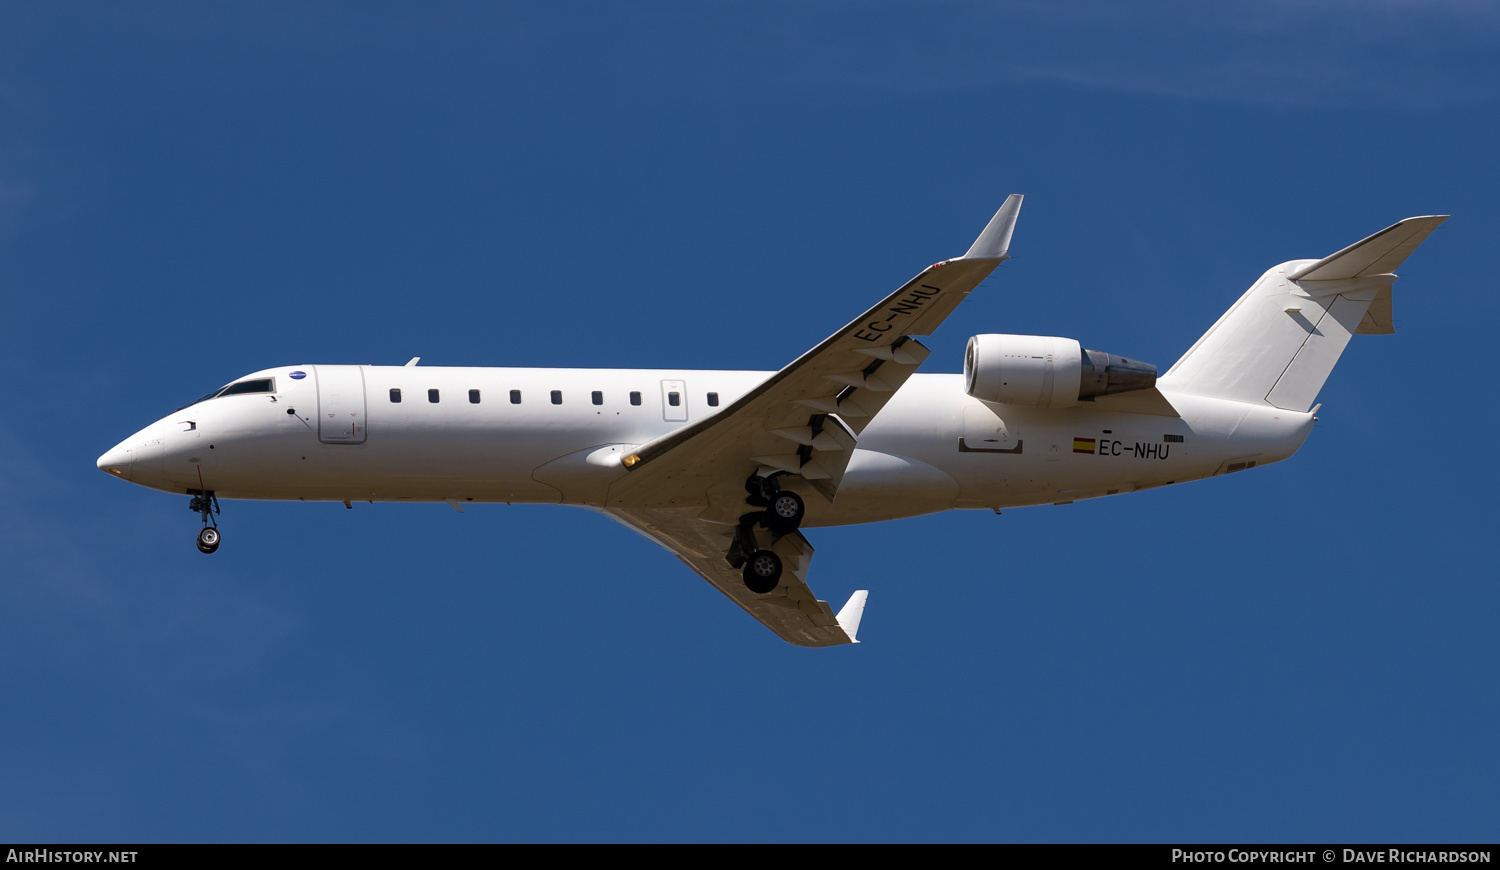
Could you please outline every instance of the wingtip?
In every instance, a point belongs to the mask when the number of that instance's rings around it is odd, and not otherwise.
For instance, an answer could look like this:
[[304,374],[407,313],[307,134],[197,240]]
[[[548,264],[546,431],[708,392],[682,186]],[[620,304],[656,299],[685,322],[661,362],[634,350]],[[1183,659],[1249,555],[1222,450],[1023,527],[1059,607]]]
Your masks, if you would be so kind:
[[1025,196],[1021,194],[1011,194],[997,211],[968,251],[961,259],[1007,259],[1009,247],[1020,208]]
[[857,634],[868,595],[868,590],[857,590],[851,596],[836,616],[837,622],[848,636],[851,643],[858,643]]

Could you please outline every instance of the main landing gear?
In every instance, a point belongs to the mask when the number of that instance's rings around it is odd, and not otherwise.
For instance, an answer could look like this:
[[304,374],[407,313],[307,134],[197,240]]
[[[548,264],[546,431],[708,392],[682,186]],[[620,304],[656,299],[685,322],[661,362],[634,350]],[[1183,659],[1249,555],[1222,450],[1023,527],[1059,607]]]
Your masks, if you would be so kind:
[[743,578],[746,585],[753,593],[764,594],[774,591],[778,584],[783,570],[782,563],[778,555],[769,549],[757,551],[749,560],[743,568]]
[[778,535],[787,534],[797,529],[805,513],[805,506],[801,498],[794,492],[786,491],[776,494],[770,501],[763,522],[773,533]]
[[201,515],[204,526],[197,535],[197,546],[201,553],[212,554],[218,549],[221,537],[214,515],[221,513],[217,499],[212,491],[187,490],[191,497],[189,506],[191,510]]
[[735,532],[734,541],[726,558],[731,566],[743,569],[743,581],[749,590],[758,594],[770,593],[776,589],[783,571],[782,559],[769,548],[760,548],[753,528],[759,523],[771,533],[773,546],[776,539],[796,531],[805,515],[805,503],[795,492],[781,490],[773,475],[769,477],[754,475],[746,480],[747,504],[763,509],[742,515]]

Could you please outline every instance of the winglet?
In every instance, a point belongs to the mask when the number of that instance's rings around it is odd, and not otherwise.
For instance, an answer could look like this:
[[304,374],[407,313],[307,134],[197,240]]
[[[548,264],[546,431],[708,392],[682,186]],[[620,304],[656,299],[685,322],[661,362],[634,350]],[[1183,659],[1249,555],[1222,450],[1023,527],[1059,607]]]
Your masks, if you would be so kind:
[[1022,194],[1012,194],[1005,201],[962,259],[1008,259],[1008,250],[1023,198]]
[[868,590],[856,590],[838,613],[836,619],[840,626],[848,636],[851,643],[858,643],[856,636],[859,628],[868,594]]
[[1427,237],[1438,226],[1448,219],[1448,215],[1433,215],[1408,218],[1288,275],[1291,280],[1334,280],[1393,272]]

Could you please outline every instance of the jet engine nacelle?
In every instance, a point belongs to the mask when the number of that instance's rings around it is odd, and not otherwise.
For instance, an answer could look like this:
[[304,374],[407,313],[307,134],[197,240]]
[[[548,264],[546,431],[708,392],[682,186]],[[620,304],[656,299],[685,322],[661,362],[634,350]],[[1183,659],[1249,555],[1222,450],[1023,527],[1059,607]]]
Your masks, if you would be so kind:
[[1060,337],[994,334],[972,336],[967,346],[964,366],[965,388],[968,395],[988,402],[1055,408],[1068,407],[1095,396],[1147,389],[1155,385],[1157,373],[1154,365],[1103,352],[1083,349],[1078,341]]

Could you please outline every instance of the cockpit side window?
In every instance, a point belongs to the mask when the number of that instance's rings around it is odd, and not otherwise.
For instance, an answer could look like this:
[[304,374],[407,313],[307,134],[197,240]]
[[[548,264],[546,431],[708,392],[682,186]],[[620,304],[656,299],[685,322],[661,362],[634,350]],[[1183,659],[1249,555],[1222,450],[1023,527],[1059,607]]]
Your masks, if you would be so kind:
[[205,401],[223,396],[241,394],[275,393],[275,378],[259,378],[229,384],[213,392],[209,393],[176,410],[180,410]]
[[260,378],[234,383],[226,387],[218,393],[219,397],[242,394],[271,393],[275,392],[274,378]]

